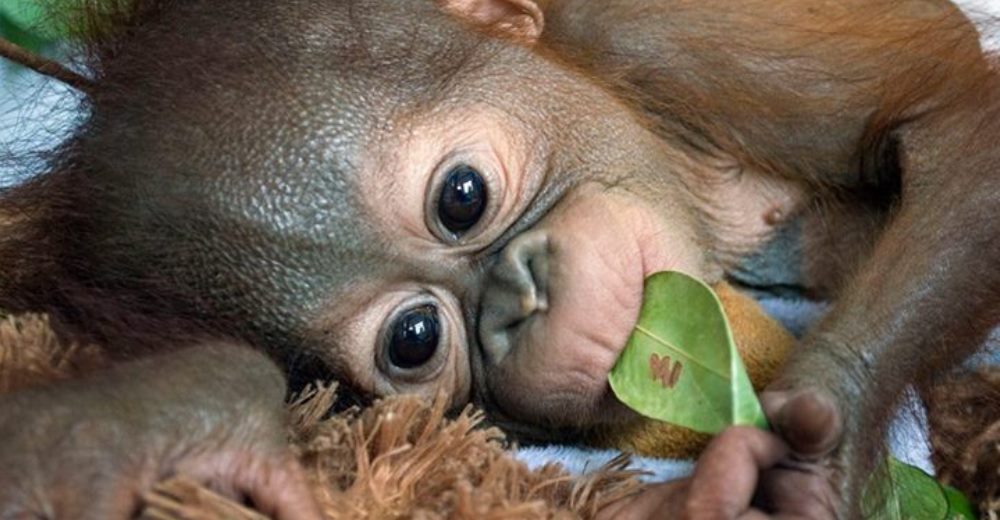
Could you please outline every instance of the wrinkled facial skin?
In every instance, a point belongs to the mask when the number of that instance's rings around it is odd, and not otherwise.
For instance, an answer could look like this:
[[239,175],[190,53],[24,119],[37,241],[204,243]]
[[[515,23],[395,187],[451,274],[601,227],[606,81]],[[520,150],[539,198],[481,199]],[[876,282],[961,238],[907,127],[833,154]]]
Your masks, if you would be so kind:
[[[362,214],[386,250],[382,271],[365,273],[332,290],[326,305],[309,327],[334,339],[329,351],[357,387],[371,394],[415,393],[431,397],[445,390],[457,407],[472,399],[492,405],[516,422],[582,425],[620,415],[608,392],[606,377],[637,318],[644,276],[667,267],[704,275],[702,259],[692,240],[696,225],[681,209],[691,205],[684,187],[669,171],[655,172],[669,161],[669,151],[603,91],[518,47],[464,32],[459,37],[475,47],[471,60],[483,63],[452,76],[439,95],[450,100],[446,107],[399,109],[361,154],[354,179],[381,179],[357,184]],[[404,369],[391,363],[393,321],[413,308],[428,305],[438,309],[440,350],[420,366]],[[441,194],[451,172],[465,164],[480,174],[488,202],[475,224],[459,235],[449,231],[440,218]],[[607,111],[580,114],[577,103],[607,107]],[[497,87],[511,82],[520,88],[509,90]],[[622,149],[621,142],[635,143],[635,149]]]
[[[547,135],[537,130],[555,126],[522,109],[544,101],[524,97],[507,100],[495,94],[489,106],[460,107],[455,113],[440,113],[416,122],[416,128],[388,146],[398,153],[375,154],[389,159],[376,165],[380,172],[397,172],[399,183],[392,191],[374,183],[361,188],[369,215],[382,225],[383,238],[396,245],[395,261],[407,266],[401,279],[371,281],[359,290],[373,301],[347,319],[353,332],[339,339],[344,343],[362,340],[346,350],[351,374],[373,374],[359,383],[377,393],[413,392],[431,396],[443,387],[458,406],[470,396],[470,377],[485,384],[478,397],[531,422],[591,420],[614,411],[606,391],[606,376],[636,321],[644,276],[667,267],[701,273],[702,263],[688,236],[691,224],[656,202],[681,199],[676,205],[683,208],[683,195],[662,189],[629,182],[628,177],[636,171],[648,172],[650,165],[606,152],[616,135],[590,137]],[[442,341],[450,355],[408,374],[395,371],[369,349],[380,346],[379,332],[414,299],[439,306],[446,330]],[[479,223],[457,239],[435,232],[439,200],[433,194],[454,164],[472,164],[486,179],[490,201]],[[641,155],[664,153],[626,119],[620,132],[634,131],[651,146]],[[598,152],[567,149],[578,139],[594,146]],[[596,121],[580,120],[571,126],[585,130]]]
[[[259,20],[230,19],[212,34],[262,33],[264,52],[238,47],[206,77],[153,71],[145,80],[155,85],[159,73],[176,86],[156,97],[112,98],[95,102],[97,136],[84,146],[105,173],[104,203],[117,208],[102,229],[127,231],[107,238],[128,254],[103,262],[109,278],[123,273],[170,288],[187,307],[220,322],[238,323],[250,340],[283,354],[295,370],[306,359],[319,359],[364,394],[383,395],[406,392],[432,396],[445,390],[456,407],[472,400],[497,408],[500,416],[519,423],[580,426],[613,419],[623,412],[610,396],[605,378],[636,321],[645,275],[670,268],[705,277],[714,274],[693,237],[702,235],[686,176],[695,171],[689,158],[665,144],[615,98],[591,81],[523,47],[471,31],[429,3],[381,4],[368,15],[363,2],[322,4],[291,2],[276,6],[272,31],[249,28]],[[441,193],[455,169],[465,167],[486,201],[457,234],[442,221]],[[135,42],[134,49],[166,48],[184,41],[193,59],[213,55],[179,7],[161,22],[169,30],[147,32],[155,47]],[[426,334],[409,354],[392,351],[393,333],[404,320]],[[149,92],[113,68],[106,77],[130,87],[121,92]],[[413,9],[422,11],[405,33],[393,20],[414,18]],[[265,40],[272,34],[298,34],[302,41]],[[227,97],[229,83],[239,86],[240,100]],[[155,63],[157,50],[145,51],[139,59]]]

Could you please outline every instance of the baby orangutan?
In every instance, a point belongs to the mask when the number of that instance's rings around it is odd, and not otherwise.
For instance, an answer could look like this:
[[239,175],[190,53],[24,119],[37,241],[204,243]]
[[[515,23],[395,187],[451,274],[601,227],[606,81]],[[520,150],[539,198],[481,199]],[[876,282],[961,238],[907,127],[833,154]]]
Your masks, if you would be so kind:
[[0,396],[0,517],[107,518],[131,516],[141,493],[166,474],[189,473],[282,519],[318,517],[298,468],[281,444],[283,373],[296,382],[327,370],[363,396],[446,393],[456,408],[473,401],[516,436],[547,440],[633,417],[610,393],[606,378],[637,320],[646,275],[676,269],[715,283],[784,224],[796,220],[806,251],[801,265],[788,266],[813,293],[835,300],[832,310],[798,348],[763,402],[776,433],[734,427],[713,441],[690,479],[664,484],[605,510],[607,516],[690,518],[855,518],[864,479],[878,458],[885,420],[905,386],[946,369],[977,348],[1000,315],[1000,82],[980,49],[976,30],[956,8],[944,0],[404,0],[145,0],[92,2],[87,17],[86,119],[53,159],[50,171],[1,194],[0,209],[12,222],[0,240],[0,309],[49,312],[67,335],[104,344],[120,359],[113,369],[74,381]]

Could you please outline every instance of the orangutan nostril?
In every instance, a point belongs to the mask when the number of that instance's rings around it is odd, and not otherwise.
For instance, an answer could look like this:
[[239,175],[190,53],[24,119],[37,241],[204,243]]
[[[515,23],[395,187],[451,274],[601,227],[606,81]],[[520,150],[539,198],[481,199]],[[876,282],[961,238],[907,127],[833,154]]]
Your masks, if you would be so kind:
[[547,233],[534,231],[523,234],[511,242],[501,253],[497,263],[489,273],[481,303],[480,325],[479,330],[481,342],[490,360],[496,363],[505,357],[512,347],[516,335],[524,322],[537,313],[548,311],[549,301],[547,293],[549,269],[549,245]]

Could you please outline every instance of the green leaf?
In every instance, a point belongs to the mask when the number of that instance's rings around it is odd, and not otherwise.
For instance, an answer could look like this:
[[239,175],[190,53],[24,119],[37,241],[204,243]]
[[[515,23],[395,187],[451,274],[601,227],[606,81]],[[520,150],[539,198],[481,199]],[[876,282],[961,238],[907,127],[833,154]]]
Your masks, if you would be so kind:
[[47,42],[29,33],[24,31],[9,21],[0,11],[0,38],[6,39],[15,44],[32,51],[39,51]]
[[944,492],[948,503],[949,509],[947,516],[947,520],[976,520],[978,517],[968,499],[959,491],[951,486],[943,485]]
[[878,492],[865,496],[866,506],[877,500],[867,517],[876,520],[918,519],[925,520],[943,520],[948,512],[948,503],[942,487],[935,479],[920,469],[903,463],[891,456],[888,461],[888,479],[886,491]]
[[4,34],[14,42],[30,48],[37,47],[42,43],[52,42],[64,36],[65,32],[58,19],[49,15],[50,11],[38,0],[0,0],[0,23],[3,27]]
[[891,456],[888,460],[888,480],[877,484],[870,483],[865,493],[864,502],[865,517],[872,520],[934,520],[975,519],[971,506],[966,498],[957,490],[940,484],[935,478],[916,467],[905,464]]
[[0,5],[0,12],[12,23],[24,30],[32,29],[42,23],[45,17],[45,12],[37,1],[29,0],[4,0]]
[[680,272],[661,272],[651,276],[645,280],[643,303],[637,325],[609,377],[611,388],[622,402],[643,415],[705,433],[716,434],[731,425],[754,425],[766,429],[768,425],[736,347],[720,301],[710,287],[698,280]]

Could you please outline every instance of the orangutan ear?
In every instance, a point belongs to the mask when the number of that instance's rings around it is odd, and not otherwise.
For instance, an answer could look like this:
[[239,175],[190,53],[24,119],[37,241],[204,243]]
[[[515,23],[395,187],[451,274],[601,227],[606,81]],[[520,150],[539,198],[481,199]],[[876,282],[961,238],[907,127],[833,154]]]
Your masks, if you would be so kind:
[[536,42],[542,33],[544,22],[544,16],[541,8],[536,0],[438,0],[439,5],[446,11],[473,25],[508,38],[531,45]]

